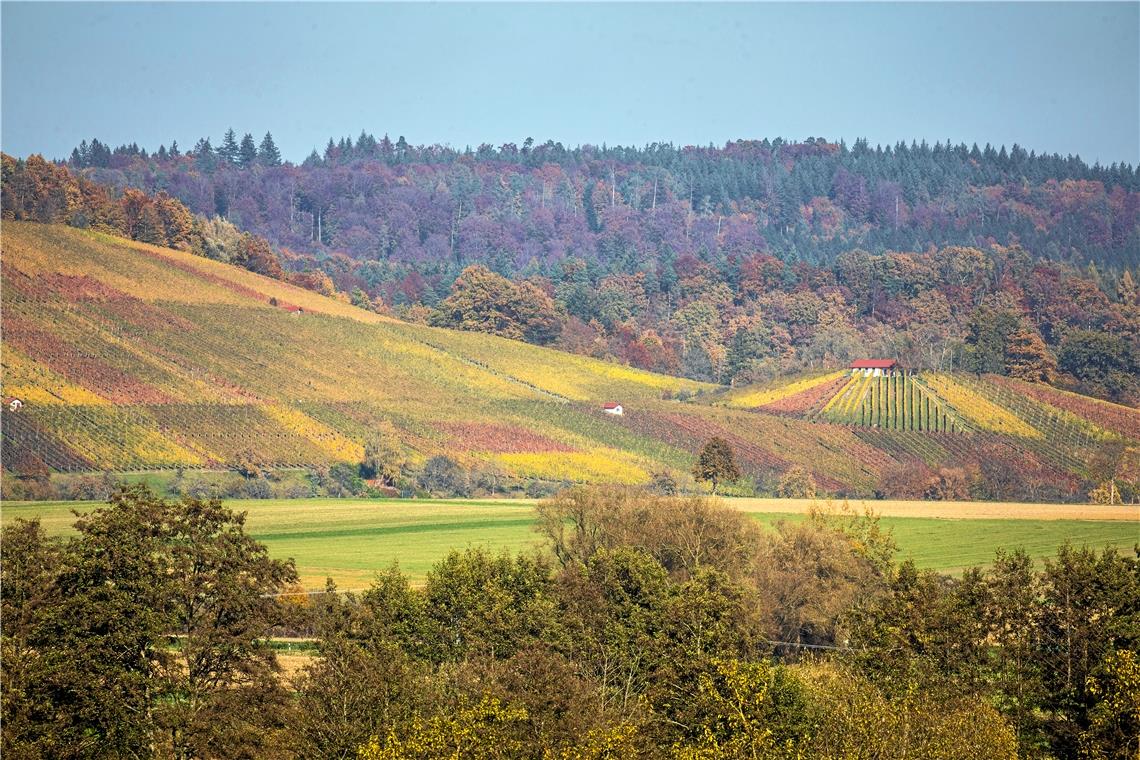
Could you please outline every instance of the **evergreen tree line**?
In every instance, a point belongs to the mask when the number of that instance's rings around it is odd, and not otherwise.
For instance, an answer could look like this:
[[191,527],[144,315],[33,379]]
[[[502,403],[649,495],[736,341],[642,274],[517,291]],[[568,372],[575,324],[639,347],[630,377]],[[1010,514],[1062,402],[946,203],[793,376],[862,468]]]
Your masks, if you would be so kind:
[[[1132,554],[1064,546],[1040,568],[1021,551],[999,552],[992,565],[950,577],[896,561],[894,540],[873,515],[821,510],[768,531],[738,511],[701,498],[672,499],[624,488],[573,489],[539,504],[542,551],[513,555],[474,548],[449,553],[418,586],[393,565],[362,594],[300,593],[293,563],[273,559],[245,531],[244,518],[213,501],[165,501],[135,486],[79,520],[74,538],[51,539],[38,522],[16,521],[2,533],[3,754],[11,758],[577,758],[790,758],[921,757],[931,760],[1133,758],[1140,749],[1140,663],[1137,659],[1140,561]],[[285,673],[274,643],[301,640],[311,657]]]
[[[432,232],[463,237],[462,221],[494,208],[500,226],[509,215],[525,219],[548,207],[568,214],[594,234],[603,231],[599,214],[607,205],[644,213],[677,202],[687,213],[756,226],[754,246],[768,248],[782,257],[823,263],[855,244],[876,253],[888,250],[923,250],[930,245],[976,245],[990,239],[1006,245],[1019,242],[1036,256],[1112,266],[1137,266],[1140,249],[1140,181],[1131,165],[1089,166],[1075,156],[1039,155],[1015,145],[1011,150],[925,142],[872,148],[862,139],[850,147],[814,137],[803,143],[743,141],[702,148],[655,144],[642,148],[580,146],[569,151],[557,143],[488,146],[463,151],[375,138],[368,133],[333,141],[298,165],[250,177],[233,177],[232,173],[280,165],[280,154],[268,132],[258,148],[249,132],[239,141],[231,128],[217,147],[202,137],[188,155],[162,147],[152,156],[132,145],[110,150],[97,140],[72,152],[73,168],[104,168],[101,182],[169,191],[200,214],[229,216],[229,199],[254,194],[241,210],[239,226],[255,227],[272,242],[305,252],[327,247],[361,258],[417,259]],[[415,221],[374,195],[387,195],[397,179],[402,186],[410,180],[429,195],[424,199],[405,198]],[[303,238],[297,226],[296,211],[326,216],[320,231]],[[187,172],[205,176],[215,192],[188,186]],[[419,241],[400,239],[397,226],[413,221]],[[607,267],[613,256],[595,242],[593,254]],[[518,237],[509,228],[501,234],[517,239],[506,246],[510,256],[519,255]],[[645,236],[653,221],[638,213],[634,220]],[[482,192],[507,182],[508,192]],[[537,264],[547,264],[551,251],[542,251]],[[398,238],[384,244],[383,227]],[[555,216],[555,230],[570,223]],[[673,250],[685,250],[682,242],[670,241]],[[721,244],[700,243],[712,253]],[[289,188],[288,204],[279,196]]]

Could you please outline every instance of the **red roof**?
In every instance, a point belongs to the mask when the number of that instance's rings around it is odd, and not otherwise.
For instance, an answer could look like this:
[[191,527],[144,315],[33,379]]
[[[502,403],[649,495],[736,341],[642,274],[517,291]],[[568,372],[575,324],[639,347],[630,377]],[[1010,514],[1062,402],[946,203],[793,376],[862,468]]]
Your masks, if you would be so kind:
[[897,361],[892,359],[862,359],[851,362],[850,368],[857,369],[888,369],[897,366]]
[[614,409],[619,408],[620,404],[613,402],[606,402],[603,407],[605,409]]

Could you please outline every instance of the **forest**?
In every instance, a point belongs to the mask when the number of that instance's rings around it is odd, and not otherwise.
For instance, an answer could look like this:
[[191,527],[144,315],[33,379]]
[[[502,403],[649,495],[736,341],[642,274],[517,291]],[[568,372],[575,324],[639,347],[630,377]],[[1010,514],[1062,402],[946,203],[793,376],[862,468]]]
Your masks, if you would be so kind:
[[[10,759],[37,758],[675,758],[1134,758],[1140,747],[1140,664],[1137,660],[1140,563],[1131,553],[1064,546],[1041,567],[1020,551],[999,552],[990,566],[947,576],[896,561],[893,537],[870,512],[820,508],[803,521],[763,528],[747,516],[707,498],[667,498],[624,487],[574,488],[547,500],[539,508],[543,550],[512,556],[474,548],[452,551],[414,587],[396,565],[378,575],[364,594],[301,593],[292,562],[274,559],[245,530],[245,517],[211,500],[166,501],[135,485],[76,522],[78,533],[66,540],[48,538],[37,522],[14,521],[2,535],[3,754]],[[282,656],[290,645],[308,654],[286,671]]]
[[[194,250],[413,321],[489,332],[690,378],[739,385],[870,356],[890,356],[915,369],[965,369],[1041,381],[1124,403],[1137,404],[1140,330],[1136,269],[1140,262],[1140,185],[1132,166],[1090,167],[1075,158],[937,144],[878,146],[826,142],[740,141],[721,148],[565,148],[553,142],[462,151],[361,136],[334,141],[299,165],[283,163],[271,135],[238,139],[231,129],[215,149],[206,137],[185,154],[175,145],[150,153],[133,145],[112,149],[97,140],[78,146],[67,163],[5,158],[5,217],[116,227],[129,237]],[[102,193],[124,205],[119,216],[77,211],[53,185],[77,185],[83,204]],[[186,229],[170,223],[163,210],[176,200],[189,214]],[[157,214],[148,213],[138,197],[154,197]]]

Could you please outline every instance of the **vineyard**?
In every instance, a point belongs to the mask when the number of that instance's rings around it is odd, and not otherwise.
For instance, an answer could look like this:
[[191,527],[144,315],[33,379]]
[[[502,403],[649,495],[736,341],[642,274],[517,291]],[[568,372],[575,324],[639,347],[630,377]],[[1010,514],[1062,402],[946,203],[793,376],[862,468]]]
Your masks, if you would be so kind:
[[954,410],[914,375],[902,372],[884,376],[870,376],[859,373],[852,375],[845,385],[823,407],[819,417],[830,422],[898,431],[939,432],[958,432],[964,429],[964,425]]
[[[855,430],[858,438],[900,462],[918,462],[930,468],[950,466],[978,466],[984,457],[1015,460],[1057,482],[1091,476],[1089,466],[1106,447],[1117,445],[1122,449],[1120,472],[1135,473],[1140,464],[1140,414],[1136,410],[1043,386],[996,376],[977,377],[963,374],[902,372],[879,375],[855,372],[804,387],[809,381],[789,382],[786,395],[774,387],[738,392],[736,398],[762,397],[765,401],[758,410],[792,415],[821,424],[838,425]],[[831,389],[831,396],[821,401],[820,396]]]
[[[687,484],[695,454],[712,435],[729,440],[746,475],[758,483],[798,466],[811,471],[819,488],[839,494],[874,495],[887,475],[902,468],[983,467],[990,460],[1030,466],[1046,480],[1074,489],[1105,444],[1119,445],[1125,459],[1137,457],[1140,417],[1135,410],[1005,378],[905,372],[876,378],[837,370],[787,378],[759,387],[725,389],[494,337],[405,323],[242,270],[188,254],[69,228],[19,223],[5,224],[3,246],[3,394],[24,404],[1,409],[3,467],[16,472],[36,462],[61,472],[231,468],[251,459],[270,467],[314,467],[362,460],[365,446],[382,434],[395,439],[412,466],[444,453],[466,467],[486,469],[505,476],[568,482],[611,481],[642,483],[663,472]],[[627,412],[621,418],[600,413],[606,401],[620,402]]]

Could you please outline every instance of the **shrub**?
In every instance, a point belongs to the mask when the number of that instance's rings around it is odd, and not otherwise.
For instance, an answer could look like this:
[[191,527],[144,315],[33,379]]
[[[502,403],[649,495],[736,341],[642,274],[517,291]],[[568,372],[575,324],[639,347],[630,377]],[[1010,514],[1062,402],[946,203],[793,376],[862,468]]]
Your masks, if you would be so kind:
[[425,490],[443,495],[466,496],[468,492],[468,480],[466,474],[456,461],[444,455],[437,455],[427,461],[417,481],[418,485]]
[[653,472],[650,488],[653,492],[663,496],[675,496],[678,492],[678,485],[675,478],[669,473],[663,471],[654,473]]
[[796,465],[787,470],[781,478],[777,487],[777,495],[783,498],[816,498],[816,484],[810,471],[802,466]]
[[262,477],[247,480],[243,485],[242,490],[243,497],[254,499],[267,499],[272,498],[274,494],[270,482]]
[[329,467],[329,481],[326,487],[330,495],[345,496],[358,495],[363,492],[365,487],[358,468],[347,463],[339,462]]

